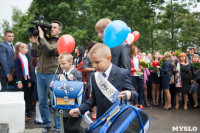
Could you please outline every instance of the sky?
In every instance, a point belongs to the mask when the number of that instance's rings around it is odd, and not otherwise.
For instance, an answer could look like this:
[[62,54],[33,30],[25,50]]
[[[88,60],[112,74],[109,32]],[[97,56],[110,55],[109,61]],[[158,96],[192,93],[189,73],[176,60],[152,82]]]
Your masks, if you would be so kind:
[[32,1],[33,0],[0,0],[0,24],[4,21],[2,20],[7,20],[9,23],[11,27],[12,23],[12,6],[15,6],[23,12],[21,13],[26,13],[27,9],[28,9]]
[[[18,8],[24,13],[26,13],[26,12],[30,5],[32,1],[33,0],[0,0],[0,25],[3,21],[3,19],[9,21],[11,27],[12,25],[12,6],[16,6]],[[195,8],[194,8],[190,6],[190,8],[188,5],[188,8],[192,11],[200,11],[200,2],[197,2],[198,4],[199,5]],[[182,0],[180,0],[173,0],[173,2],[178,2]],[[171,1],[169,0],[165,0],[169,2]],[[189,0],[185,0],[187,1]]]

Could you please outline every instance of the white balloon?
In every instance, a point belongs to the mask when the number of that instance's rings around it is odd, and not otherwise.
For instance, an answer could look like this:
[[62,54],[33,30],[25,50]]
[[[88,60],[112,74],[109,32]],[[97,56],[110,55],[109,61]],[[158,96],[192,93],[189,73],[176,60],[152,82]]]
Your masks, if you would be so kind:
[[126,42],[130,45],[133,43],[134,39],[134,35],[131,33],[129,33],[127,37]]

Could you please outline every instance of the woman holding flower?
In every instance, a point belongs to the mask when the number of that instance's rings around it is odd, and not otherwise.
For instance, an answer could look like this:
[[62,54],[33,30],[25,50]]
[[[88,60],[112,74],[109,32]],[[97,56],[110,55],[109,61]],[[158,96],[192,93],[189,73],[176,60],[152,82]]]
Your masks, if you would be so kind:
[[[194,83],[192,85],[191,90],[192,96],[194,103],[193,108],[197,108],[198,106],[198,99],[199,85],[195,80]],[[194,54],[192,60],[192,62],[194,70],[194,77],[196,78],[197,73],[200,67],[200,63],[199,56],[198,54]]]
[[152,80],[152,96],[153,106],[159,105],[160,89],[160,77],[158,77],[158,72],[156,68],[156,66],[159,66],[159,59],[160,53],[157,51],[155,51],[153,55],[154,56],[154,60],[152,62],[152,66],[150,72],[151,72]]
[[[142,70],[143,68],[139,66],[139,62],[140,58],[137,54],[138,52],[138,48],[136,46],[132,46],[131,49],[131,74],[133,86],[136,88],[139,94],[138,100],[139,102],[139,106],[142,110],[143,108],[143,104],[142,106],[143,102],[143,79],[142,79],[138,77],[142,74]],[[135,101],[134,104],[137,105],[137,101]]]
[[165,61],[163,65],[161,66],[157,66],[157,69],[161,72],[162,80],[162,88],[164,92],[165,103],[164,108],[166,110],[172,109],[171,108],[171,95],[169,89],[170,89],[169,84],[171,78],[172,68],[171,53],[167,51],[167,52],[164,53],[164,59]]
[[[187,110],[187,106],[188,96],[190,85],[190,72],[192,75],[192,80],[194,76],[193,75],[193,68],[192,63],[189,62],[186,54],[184,53],[180,53],[178,57],[179,60],[178,61],[176,69],[176,74],[175,78],[176,82],[176,104],[175,109],[178,109],[179,107],[179,97],[181,92],[183,94],[184,102],[184,110]],[[179,76],[176,75],[179,74]]]

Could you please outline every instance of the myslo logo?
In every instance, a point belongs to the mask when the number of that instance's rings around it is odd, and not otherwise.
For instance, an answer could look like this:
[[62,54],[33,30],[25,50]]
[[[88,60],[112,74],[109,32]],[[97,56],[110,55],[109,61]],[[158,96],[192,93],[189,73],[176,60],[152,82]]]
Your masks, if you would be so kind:
[[172,126],[172,131],[179,131],[192,132],[196,132],[198,130],[196,126]]

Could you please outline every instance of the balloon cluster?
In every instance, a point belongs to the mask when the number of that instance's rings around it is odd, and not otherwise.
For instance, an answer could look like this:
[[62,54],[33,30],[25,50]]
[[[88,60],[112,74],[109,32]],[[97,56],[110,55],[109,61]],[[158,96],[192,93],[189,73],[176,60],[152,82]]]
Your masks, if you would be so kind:
[[131,33],[131,29],[128,27],[126,23],[120,20],[116,20],[114,21],[113,21],[107,25],[104,31],[103,37],[103,41],[105,45],[106,44],[109,48],[111,48],[115,47],[123,43],[126,39],[129,33]]
[[[124,22],[120,20],[117,20],[113,21],[107,25],[104,31],[103,38],[103,43],[107,45],[110,49],[111,48],[121,45],[124,42],[128,43],[130,45],[135,42],[139,39],[140,35],[138,31],[135,31],[131,33],[131,28],[127,26],[128,25]],[[74,38],[70,35],[67,34],[60,37],[57,43],[57,49],[60,55],[62,52],[66,52],[70,53],[74,50],[75,46],[75,42]]]
[[129,33],[127,38],[125,42],[129,44],[130,45],[135,42],[139,39],[140,35],[138,31],[134,31],[133,33]]
[[132,34],[131,31],[130,27],[128,27],[126,23],[120,20],[114,20],[116,21],[112,21],[110,24],[109,23],[106,27],[104,31],[103,37],[104,43],[105,44],[110,48],[112,48],[122,44],[124,41],[130,45],[138,40],[140,35],[138,31],[134,31]]

